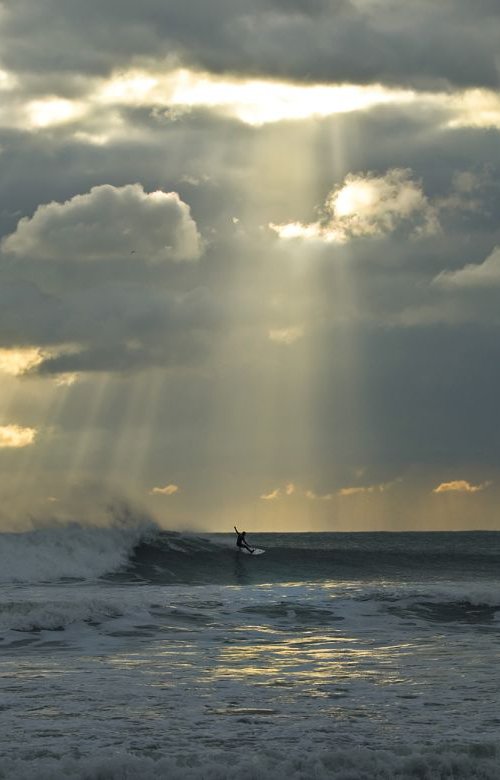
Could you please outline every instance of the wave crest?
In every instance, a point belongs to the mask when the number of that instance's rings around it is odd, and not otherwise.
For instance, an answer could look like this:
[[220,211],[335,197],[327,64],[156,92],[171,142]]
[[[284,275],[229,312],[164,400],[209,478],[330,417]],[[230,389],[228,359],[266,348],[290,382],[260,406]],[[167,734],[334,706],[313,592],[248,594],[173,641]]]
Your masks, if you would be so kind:
[[96,578],[118,570],[126,565],[134,549],[143,540],[154,537],[158,530],[152,523],[140,521],[137,525],[114,527],[89,527],[74,523],[69,525],[39,529],[22,533],[5,533],[1,534],[0,555],[0,583],[54,582],[63,579],[87,579]]

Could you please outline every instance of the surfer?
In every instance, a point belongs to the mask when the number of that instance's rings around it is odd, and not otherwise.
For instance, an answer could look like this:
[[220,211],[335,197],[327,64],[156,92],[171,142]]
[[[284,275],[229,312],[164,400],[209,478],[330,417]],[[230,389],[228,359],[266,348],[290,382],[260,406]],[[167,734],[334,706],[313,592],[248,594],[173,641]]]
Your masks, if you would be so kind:
[[245,538],[246,532],[244,531],[240,533],[234,525],[234,529],[237,535],[236,545],[240,549],[245,548],[251,553],[255,552],[247,543]]

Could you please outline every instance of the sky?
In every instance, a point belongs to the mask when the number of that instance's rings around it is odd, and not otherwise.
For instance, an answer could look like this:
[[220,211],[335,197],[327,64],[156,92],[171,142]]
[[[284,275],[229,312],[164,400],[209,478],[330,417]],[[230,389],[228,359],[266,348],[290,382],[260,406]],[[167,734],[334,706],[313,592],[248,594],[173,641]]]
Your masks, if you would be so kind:
[[19,531],[50,519],[78,521],[114,501],[130,501],[153,515],[164,528],[264,531],[500,529],[500,431],[498,415],[500,392],[500,7],[497,0],[416,0],[410,4],[385,0],[169,0],[0,0],[0,528]]

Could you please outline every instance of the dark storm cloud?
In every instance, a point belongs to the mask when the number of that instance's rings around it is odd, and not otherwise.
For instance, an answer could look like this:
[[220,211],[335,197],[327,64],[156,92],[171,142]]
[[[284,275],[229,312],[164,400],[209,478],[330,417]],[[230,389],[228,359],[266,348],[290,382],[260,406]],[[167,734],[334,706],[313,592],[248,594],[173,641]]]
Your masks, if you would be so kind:
[[[184,333],[202,327],[213,327],[217,320],[214,314],[215,305],[208,310],[206,294],[202,289],[181,296],[143,284],[131,285],[107,282],[78,291],[72,291],[60,296],[44,294],[33,284],[2,284],[0,322],[2,345],[6,347],[34,344],[44,347],[68,344],[93,344],[96,348],[106,346],[110,353],[115,345],[118,349],[127,342],[133,342],[128,351],[132,365],[140,363],[140,346],[142,342],[155,344],[158,351],[160,341],[168,338],[175,341]],[[71,361],[76,362],[80,359],[69,355],[59,361],[49,361],[50,366],[64,365],[66,371]]]
[[5,42],[2,59],[4,66],[17,72],[35,72],[102,75],[131,63],[162,58],[217,72],[230,72],[309,81],[405,84],[440,88],[446,85],[498,87],[497,51],[500,26],[499,4],[487,1],[476,4],[460,0],[443,0],[438,3],[420,0],[409,5],[387,0],[378,3],[371,0],[320,0],[310,1],[257,0],[250,5],[242,0],[225,0],[178,2],[159,0],[147,0],[139,5],[128,0],[89,1],[83,4],[77,0],[18,0],[14,3],[3,3],[2,23]]

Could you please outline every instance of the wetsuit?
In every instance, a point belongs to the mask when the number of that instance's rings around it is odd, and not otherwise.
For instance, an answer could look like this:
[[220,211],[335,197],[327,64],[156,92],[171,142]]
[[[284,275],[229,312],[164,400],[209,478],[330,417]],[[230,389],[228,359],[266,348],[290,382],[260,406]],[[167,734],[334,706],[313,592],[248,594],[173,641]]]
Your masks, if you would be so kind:
[[236,527],[235,526],[235,530],[237,534],[236,546],[240,549],[242,548],[246,548],[250,553],[253,553],[253,549],[249,546],[245,539],[245,534],[246,533],[242,532],[241,533],[237,531]]

